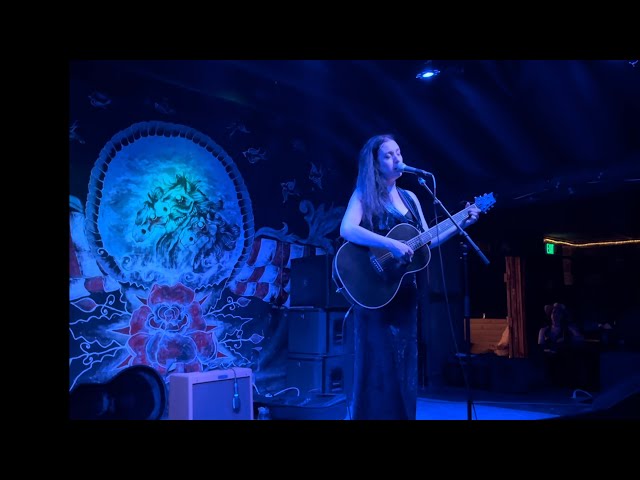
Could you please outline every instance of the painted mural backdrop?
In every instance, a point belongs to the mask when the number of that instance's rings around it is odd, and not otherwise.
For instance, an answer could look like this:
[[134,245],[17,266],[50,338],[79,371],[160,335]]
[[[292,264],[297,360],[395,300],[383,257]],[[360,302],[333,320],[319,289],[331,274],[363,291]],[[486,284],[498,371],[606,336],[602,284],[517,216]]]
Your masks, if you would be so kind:
[[[127,366],[143,364],[151,366],[164,376],[176,371],[199,371],[243,365],[259,373],[266,360],[287,353],[279,351],[286,342],[286,326],[271,322],[273,307],[289,307],[289,272],[292,258],[333,252],[333,245],[327,236],[336,229],[345,208],[314,207],[310,201],[301,200],[298,207],[310,229],[305,239],[288,231],[287,223],[279,230],[266,226],[255,231],[251,198],[235,162],[211,138],[187,126],[162,122],[145,122],[132,125],[116,134],[103,148],[91,172],[86,205],[76,197],[70,197],[70,389],[82,382],[105,381]],[[283,201],[301,195],[292,182],[281,182]],[[282,374],[263,370],[264,378]],[[316,174],[313,180],[317,186],[320,180]],[[265,337],[274,344],[265,345]]]
[[91,174],[85,228],[91,250],[107,272],[121,282],[148,290],[156,285],[179,283],[195,291],[205,291],[216,300],[226,281],[247,258],[253,238],[253,217],[249,195],[237,167],[224,151],[208,137],[188,127],[160,122],[136,124],[119,133],[103,148]]

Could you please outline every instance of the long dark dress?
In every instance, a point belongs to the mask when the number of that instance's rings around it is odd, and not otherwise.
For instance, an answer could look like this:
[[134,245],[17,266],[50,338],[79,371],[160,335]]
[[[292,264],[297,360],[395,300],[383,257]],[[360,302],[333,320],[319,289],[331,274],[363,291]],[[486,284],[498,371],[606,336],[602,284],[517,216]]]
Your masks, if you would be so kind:
[[[416,416],[418,366],[417,341],[417,288],[414,274],[405,275],[396,297],[385,306],[377,309],[367,309],[356,305],[353,312],[355,341],[354,376],[352,407],[352,419],[357,420],[415,420]],[[409,210],[404,217],[392,206],[383,218],[374,218],[374,231],[385,236],[391,228],[400,223],[409,223],[422,231],[415,204],[407,193],[398,189]]]

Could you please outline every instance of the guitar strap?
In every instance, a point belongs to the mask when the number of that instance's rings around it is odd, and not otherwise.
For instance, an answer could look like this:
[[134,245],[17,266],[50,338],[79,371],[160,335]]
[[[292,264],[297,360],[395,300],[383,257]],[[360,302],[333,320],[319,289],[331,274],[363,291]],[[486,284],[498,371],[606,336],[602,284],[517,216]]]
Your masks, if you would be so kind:
[[415,220],[415,225],[420,232],[424,232],[420,215],[419,216],[418,208],[413,199],[406,190],[396,187],[399,194],[408,208],[411,212]]

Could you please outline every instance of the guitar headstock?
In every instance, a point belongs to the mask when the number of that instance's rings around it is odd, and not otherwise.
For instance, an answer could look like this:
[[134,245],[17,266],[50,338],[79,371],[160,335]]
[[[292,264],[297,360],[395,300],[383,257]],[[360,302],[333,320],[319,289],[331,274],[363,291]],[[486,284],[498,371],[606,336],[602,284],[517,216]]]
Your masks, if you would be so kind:
[[480,212],[486,213],[496,202],[492,192],[475,198],[475,205],[482,211]]

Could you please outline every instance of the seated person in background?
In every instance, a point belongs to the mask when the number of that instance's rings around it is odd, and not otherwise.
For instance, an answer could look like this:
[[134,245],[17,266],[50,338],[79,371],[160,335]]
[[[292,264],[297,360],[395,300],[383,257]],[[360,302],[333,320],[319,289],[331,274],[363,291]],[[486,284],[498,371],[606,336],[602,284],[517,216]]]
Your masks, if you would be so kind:
[[589,346],[593,343],[587,342],[577,325],[571,321],[569,313],[563,304],[556,303],[544,308],[550,318],[550,325],[539,330],[538,342],[544,350],[545,368],[545,375],[552,385],[559,387],[569,387],[575,389],[590,390],[599,389],[599,356],[596,351]]
[[569,315],[565,305],[558,303],[551,305],[545,305],[545,311],[549,321],[549,325],[539,329],[538,344],[544,347],[544,350],[548,352],[556,352],[560,347],[582,342],[584,338],[580,332],[576,324],[570,321]]
[[501,337],[494,350],[494,353],[499,356],[509,356],[510,334],[510,328],[508,323],[501,335]]

